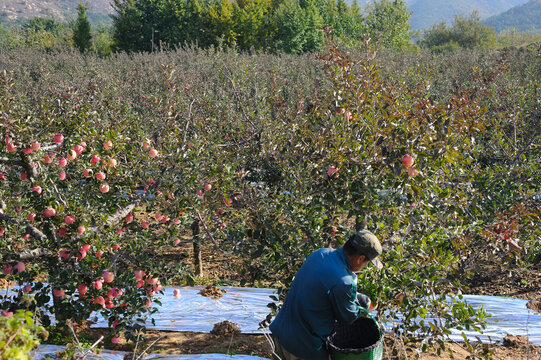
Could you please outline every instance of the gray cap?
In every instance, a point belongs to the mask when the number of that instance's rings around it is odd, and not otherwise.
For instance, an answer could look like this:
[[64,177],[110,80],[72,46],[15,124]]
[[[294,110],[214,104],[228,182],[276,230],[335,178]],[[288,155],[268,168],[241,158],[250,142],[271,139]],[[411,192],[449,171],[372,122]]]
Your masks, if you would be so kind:
[[367,230],[362,230],[350,236],[349,240],[359,254],[363,254],[366,256],[368,256],[372,263],[380,270],[383,266],[381,262],[377,257],[382,254],[382,247],[378,239],[374,234]]

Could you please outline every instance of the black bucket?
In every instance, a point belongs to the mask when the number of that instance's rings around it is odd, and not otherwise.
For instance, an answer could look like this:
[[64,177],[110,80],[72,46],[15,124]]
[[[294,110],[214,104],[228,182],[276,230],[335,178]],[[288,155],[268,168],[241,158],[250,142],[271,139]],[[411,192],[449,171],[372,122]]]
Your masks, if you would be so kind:
[[383,343],[382,334],[379,326],[373,317],[367,318],[361,317],[352,324],[337,323],[332,334],[327,338],[327,345],[332,358],[336,360],[348,359],[363,360],[378,360],[383,358]]

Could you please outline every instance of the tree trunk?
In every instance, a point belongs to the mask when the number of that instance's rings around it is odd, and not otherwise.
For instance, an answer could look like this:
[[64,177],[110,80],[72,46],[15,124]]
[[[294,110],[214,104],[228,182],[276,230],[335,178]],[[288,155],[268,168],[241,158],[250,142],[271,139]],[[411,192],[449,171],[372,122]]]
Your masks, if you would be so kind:
[[203,272],[202,263],[201,251],[199,234],[200,234],[199,220],[197,218],[192,224],[193,243],[194,259],[194,267],[196,276],[202,276]]

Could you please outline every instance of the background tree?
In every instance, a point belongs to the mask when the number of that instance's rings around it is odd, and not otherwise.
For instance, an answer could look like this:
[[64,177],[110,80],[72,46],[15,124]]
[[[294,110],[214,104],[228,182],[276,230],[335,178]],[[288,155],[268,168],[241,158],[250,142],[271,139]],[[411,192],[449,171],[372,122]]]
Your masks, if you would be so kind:
[[83,4],[82,2],[79,2],[78,7],[78,16],[74,26],[73,33],[73,39],[75,47],[81,52],[83,53],[89,50],[92,46],[91,39],[92,39],[91,32],[91,26],[86,16],[86,11],[88,10],[88,6]]
[[365,20],[367,33],[374,39],[377,39],[383,46],[393,48],[400,48],[404,47],[410,43],[409,36],[410,25],[409,20],[411,15],[408,10],[406,3],[402,0],[382,0],[380,1],[374,1],[370,8]]
[[49,32],[56,37],[60,36],[62,32],[66,29],[66,25],[56,20],[48,18],[36,17],[29,20],[22,27],[23,30],[28,31],[34,31],[36,32],[41,30]]
[[444,22],[439,23],[424,31],[424,39],[420,42],[421,46],[428,48],[436,52],[441,52],[463,48],[471,49],[478,48],[487,48],[494,45],[496,41],[496,35],[493,29],[481,23],[478,15],[475,11],[469,18],[462,15],[456,15],[454,22],[451,27],[447,27]]

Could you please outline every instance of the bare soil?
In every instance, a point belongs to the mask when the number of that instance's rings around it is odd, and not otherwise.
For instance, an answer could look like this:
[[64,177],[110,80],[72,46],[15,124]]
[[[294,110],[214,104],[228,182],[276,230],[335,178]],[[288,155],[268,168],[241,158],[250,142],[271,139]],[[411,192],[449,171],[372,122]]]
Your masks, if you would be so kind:
[[229,321],[224,321],[214,325],[213,329],[209,332],[213,335],[224,336],[228,336],[238,334],[242,333],[241,332],[241,331],[237,324]]
[[198,293],[205,297],[216,299],[223,297],[223,294],[227,292],[225,289],[222,289],[213,285],[209,285],[205,288],[203,289]]
[[483,264],[482,269],[473,274],[467,281],[469,288],[468,293],[478,295],[507,296],[524,299],[541,301],[541,269],[535,268],[522,268],[511,271],[509,271],[497,264],[487,262]]
[[528,302],[526,306],[530,309],[535,311],[539,313],[541,313],[541,302],[539,301],[530,300],[532,301]]
[[[199,354],[212,353],[243,354],[256,356],[271,359],[271,348],[264,335],[259,335],[236,333],[230,333],[226,335],[192,332],[170,332],[149,330],[146,335],[147,339],[145,344],[149,344],[161,337],[165,337],[156,343],[149,351],[164,354]],[[508,336],[504,344],[492,347],[485,345],[474,345],[469,349],[462,343],[446,343],[446,350],[438,353],[434,350],[429,350],[418,357],[418,350],[421,345],[418,341],[404,345],[401,341],[397,341],[390,336],[385,336],[384,359],[411,359],[434,360],[440,359],[449,360],[466,360],[473,359],[472,355],[480,356],[485,351],[490,353],[493,359],[534,360],[541,359],[541,347],[535,346],[528,343],[526,338],[519,336]],[[126,343],[122,338],[119,344],[106,344],[108,348],[116,350],[132,351],[131,345]],[[90,329],[85,332],[97,340],[102,335],[107,336],[110,329]]]

